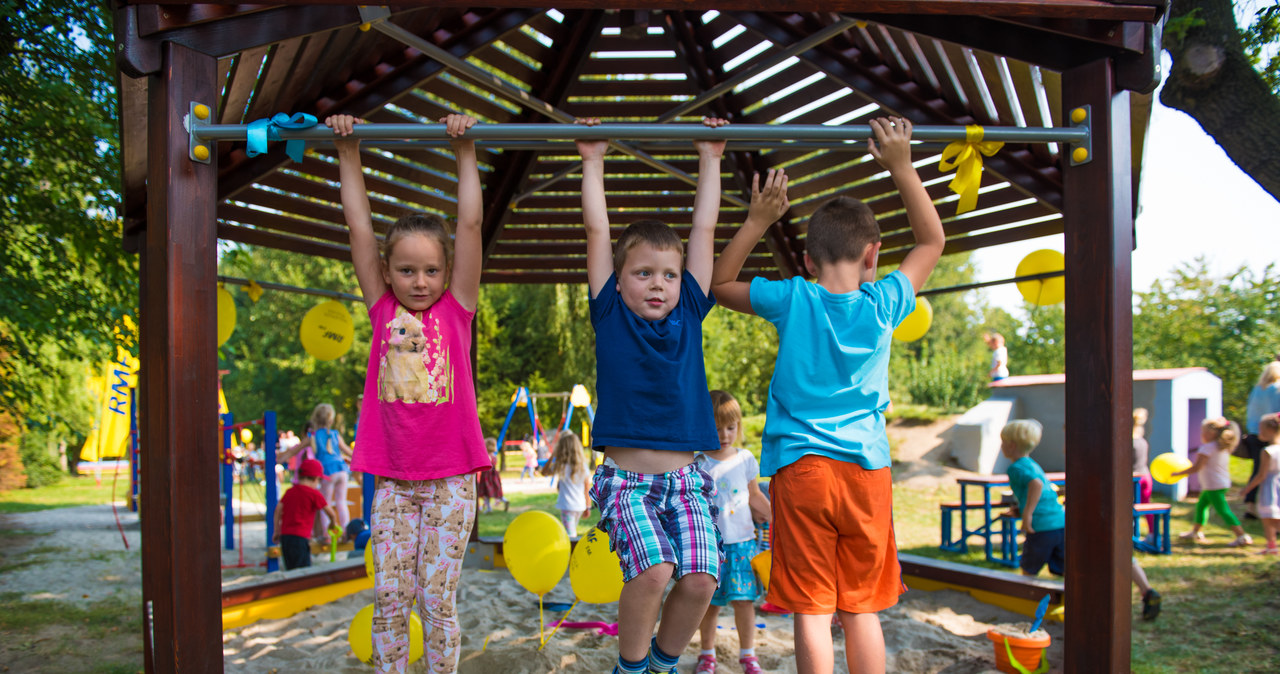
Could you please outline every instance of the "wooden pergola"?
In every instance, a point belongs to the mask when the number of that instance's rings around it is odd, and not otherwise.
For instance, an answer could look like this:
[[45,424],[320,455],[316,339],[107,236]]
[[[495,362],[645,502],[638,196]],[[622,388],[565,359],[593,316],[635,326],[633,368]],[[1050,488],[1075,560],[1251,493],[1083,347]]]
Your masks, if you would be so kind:
[[[1089,160],[1074,165],[1064,145],[1011,143],[987,161],[977,210],[958,216],[933,143],[918,147],[919,169],[944,218],[948,253],[1065,233],[1067,301],[1067,472],[1074,477],[1068,510],[1067,671],[1124,671],[1129,668],[1130,428],[1132,352],[1130,257],[1137,171],[1158,65],[1165,0],[796,0],[657,0],[615,3],[567,0],[552,10],[499,0],[482,9],[451,1],[362,8],[350,0],[248,5],[170,1],[164,4],[120,3],[116,12],[125,246],[140,255],[141,283],[144,633],[147,672],[222,670],[219,558],[212,524],[218,511],[216,434],[189,431],[211,425],[216,402],[215,297],[219,240],[348,260],[332,147],[314,142],[301,162],[292,162],[279,142],[251,158],[243,142],[218,142],[208,163],[192,161],[184,119],[194,102],[208,105],[215,124],[243,124],[279,113],[353,113],[377,123],[424,123],[458,109],[491,124],[544,122],[591,116],[615,122],[693,122],[707,114],[752,124],[862,125],[874,115],[904,115],[920,125],[1067,126],[1072,109],[1086,108],[1091,135]],[[578,283],[585,281],[578,175],[572,145],[480,145],[485,197],[485,282]],[[897,264],[912,243],[889,178],[862,152],[843,145],[730,144],[718,247],[726,243],[743,217],[752,173],[783,166],[792,177],[792,209],[753,252],[744,273],[778,278],[803,273],[804,219],[824,198],[837,193],[861,197],[878,213],[885,238],[881,264]],[[609,202],[619,223],[653,216],[687,229],[696,161],[687,143],[620,140],[608,161]],[[362,151],[378,229],[408,210],[453,214],[453,159],[438,143],[402,143]]]

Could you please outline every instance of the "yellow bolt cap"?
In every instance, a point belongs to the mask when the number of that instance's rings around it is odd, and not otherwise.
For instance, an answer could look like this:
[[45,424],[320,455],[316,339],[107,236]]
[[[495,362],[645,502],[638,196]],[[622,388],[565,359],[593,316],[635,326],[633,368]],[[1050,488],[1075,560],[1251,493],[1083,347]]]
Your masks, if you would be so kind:
[[194,108],[193,112],[197,118],[202,120],[208,118],[210,114],[210,110],[207,105],[201,104],[197,104]]
[[1088,159],[1089,153],[1087,149],[1083,147],[1077,147],[1072,152],[1072,160],[1078,163],[1083,162]]
[[208,147],[203,145],[196,145],[192,151],[193,156],[200,161],[204,161],[208,160],[210,156],[210,152]]
[[1087,117],[1087,112],[1085,108],[1081,107],[1071,111],[1071,121],[1077,124],[1083,122]]
[[363,32],[368,32],[371,28],[371,24],[369,23],[364,23],[359,26],[359,30]]

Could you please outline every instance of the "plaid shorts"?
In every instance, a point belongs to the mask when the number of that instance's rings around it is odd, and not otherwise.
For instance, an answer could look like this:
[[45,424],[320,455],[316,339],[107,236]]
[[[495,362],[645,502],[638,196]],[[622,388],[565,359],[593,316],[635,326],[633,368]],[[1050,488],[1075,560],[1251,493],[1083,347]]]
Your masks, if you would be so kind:
[[629,581],[650,567],[663,562],[674,563],[676,579],[690,573],[707,573],[718,578],[721,561],[720,536],[715,524],[716,509],[712,502],[714,483],[695,463],[668,473],[648,474],[631,472],[603,463],[596,470],[591,491],[592,500],[600,512],[599,527],[609,534],[611,548],[619,555],[625,582]]

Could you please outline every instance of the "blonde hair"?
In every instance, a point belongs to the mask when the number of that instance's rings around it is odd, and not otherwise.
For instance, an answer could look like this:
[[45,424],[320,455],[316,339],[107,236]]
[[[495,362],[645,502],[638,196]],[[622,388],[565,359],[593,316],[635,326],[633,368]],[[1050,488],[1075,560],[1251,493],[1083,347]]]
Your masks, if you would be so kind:
[[1138,407],[1133,409],[1132,414],[1133,425],[1132,434],[1135,439],[1144,436],[1144,427],[1148,420],[1148,411],[1146,408]]
[[565,431],[559,435],[551,461],[555,464],[557,472],[563,473],[571,482],[575,482],[586,474],[587,470],[583,444],[577,435],[570,431]]
[[1011,444],[1025,456],[1031,452],[1040,442],[1042,435],[1042,426],[1038,421],[1031,419],[1013,420],[1003,427],[1000,435],[1002,440]]
[[493,452],[497,451],[497,439],[493,437],[486,437],[484,440],[486,447],[487,451]]
[[1272,361],[1263,367],[1257,386],[1263,388],[1268,387],[1280,379],[1280,361]]
[[1202,424],[1202,431],[1209,431],[1213,441],[1217,444],[1219,451],[1233,449],[1238,443],[1240,436],[1240,429],[1236,423],[1228,420],[1223,416],[1206,419]]
[[732,424],[738,424],[738,439],[741,439],[743,433],[742,424],[742,413],[740,405],[732,395],[722,390],[714,390],[710,392],[713,409],[714,419],[717,430],[722,429]]
[[330,403],[321,403],[314,408],[310,418],[310,422],[314,431],[323,428],[327,429],[331,427],[336,415],[335,408]]

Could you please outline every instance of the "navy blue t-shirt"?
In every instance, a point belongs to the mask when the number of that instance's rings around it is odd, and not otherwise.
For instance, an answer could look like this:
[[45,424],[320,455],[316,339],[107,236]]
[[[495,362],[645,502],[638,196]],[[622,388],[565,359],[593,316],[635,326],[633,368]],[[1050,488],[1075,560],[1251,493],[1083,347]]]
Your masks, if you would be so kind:
[[611,275],[597,297],[589,302],[592,323],[596,333],[597,385],[598,407],[592,430],[592,446],[601,449],[605,446],[630,447],[672,451],[699,451],[716,449],[719,445],[706,379],[702,346],[701,323],[715,303],[702,289],[687,269],[682,275],[680,298],[670,314],[658,321],[648,321],[635,314],[623,302],[617,288],[616,275]]

